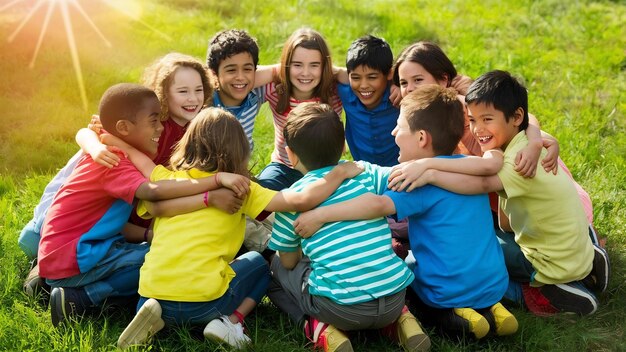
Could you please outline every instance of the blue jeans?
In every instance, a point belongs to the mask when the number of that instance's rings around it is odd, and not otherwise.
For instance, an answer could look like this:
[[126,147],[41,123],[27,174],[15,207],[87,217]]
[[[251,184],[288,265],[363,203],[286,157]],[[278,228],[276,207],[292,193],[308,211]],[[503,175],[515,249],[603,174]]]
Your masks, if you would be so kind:
[[[222,297],[209,302],[182,302],[162,300],[158,300],[162,310],[162,319],[169,325],[204,325],[222,315],[230,315],[238,308],[245,298],[250,298],[258,303],[265,294],[270,278],[269,268],[264,258],[257,252],[248,252],[235,259],[230,265],[236,274],[231,281],[227,290]],[[148,298],[141,296],[136,309],[139,310]]]
[[281,163],[275,162],[270,162],[260,173],[257,177],[257,181],[262,187],[278,191],[288,188],[294,183],[303,177],[302,173]]
[[94,305],[101,305],[106,298],[114,296],[130,296],[138,293],[139,271],[144,262],[144,258],[149,249],[147,244],[138,244],[128,243],[121,240],[113,243],[107,254],[94,268],[87,272],[74,276],[62,279],[46,279],[46,282],[53,287],[64,287],[83,288]]

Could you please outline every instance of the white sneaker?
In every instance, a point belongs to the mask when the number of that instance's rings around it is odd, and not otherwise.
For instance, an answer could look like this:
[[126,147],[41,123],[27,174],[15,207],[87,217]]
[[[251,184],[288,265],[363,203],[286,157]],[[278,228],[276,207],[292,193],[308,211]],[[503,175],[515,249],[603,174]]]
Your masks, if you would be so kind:
[[234,347],[240,349],[251,343],[251,339],[244,334],[242,325],[239,323],[233,324],[227,316],[225,315],[213,320],[208,323],[203,332],[205,337],[218,342],[225,342]]
[[133,319],[120,336],[118,340],[118,349],[125,349],[133,345],[139,345],[147,343],[153,335],[164,327],[164,322],[161,317],[162,311],[158,301],[149,298],[139,310]]

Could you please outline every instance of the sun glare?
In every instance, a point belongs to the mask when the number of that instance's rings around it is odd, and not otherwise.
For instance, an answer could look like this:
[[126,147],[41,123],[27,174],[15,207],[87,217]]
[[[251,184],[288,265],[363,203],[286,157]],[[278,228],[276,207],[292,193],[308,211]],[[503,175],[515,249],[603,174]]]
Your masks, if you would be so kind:
[[[7,38],[8,43],[13,42],[26,25],[41,9],[45,8],[45,15],[33,54],[33,56],[29,64],[29,68],[33,69],[45,36],[48,31],[51,19],[57,8],[60,13],[66,35],[70,55],[78,84],[79,92],[84,109],[88,110],[88,103],[80,62],[80,60],[72,23],[72,14],[69,10],[70,6],[82,18],[101,39],[107,47],[113,46],[106,38],[81,5],[78,0],[12,0],[0,7],[0,12],[4,11],[20,3],[33,3],[16,28]],[[135,0],[98,0],[102,3],[151,30],[167,41],[171,41],[171,38],[162,32],[141,20],[142,10],[141,4]]]

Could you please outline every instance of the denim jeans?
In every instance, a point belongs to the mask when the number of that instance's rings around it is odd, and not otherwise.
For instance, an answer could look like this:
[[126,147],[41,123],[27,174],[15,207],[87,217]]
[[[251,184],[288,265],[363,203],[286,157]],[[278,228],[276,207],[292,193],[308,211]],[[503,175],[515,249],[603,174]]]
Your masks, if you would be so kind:
[[[203,325],[222,315],[230,315],[238,308],[245,298],[250,298],[258,303],[265,294],[270,278],[269,268],[264,258],[257,252],[248,252],[235,259],[230,265],[236,274],[231,281],[227,290],[222,297],[208,302],[180,302],[157,299],[162,309],[162,317],[167,325]],[[137,307],[137,311],[147,301],[148,297],[140,297]]]
[[129,296],[137,294],[139,279],[139,271],[144,262],[144,258],[149,249],[149,245],[145,244],[138,244],[128,243],[121,240],[113,243],[107,254],[94,268],[87,272],[67,278],[61,279],[47,279],[46,282],[53,287],[63,287],[84,288],[92,303],[97,306],[102,304],[105,299],[112,296]]
[[281,163],[271,162],[260,173],[257,177],[257,181],[262,187],[278,191],[288,188],[294,183],[303,177],[302,173]]

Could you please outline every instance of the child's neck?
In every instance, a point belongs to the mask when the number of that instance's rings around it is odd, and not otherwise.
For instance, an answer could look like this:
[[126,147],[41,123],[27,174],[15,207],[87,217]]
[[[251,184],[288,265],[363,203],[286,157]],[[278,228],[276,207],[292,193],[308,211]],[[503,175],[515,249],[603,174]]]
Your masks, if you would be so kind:
[[181,118],[175,117],[171,115],[170,114],[169,119],[170,119],[176,123],[178,125],[182,127],[186,126],[186,125],[190,122],[186,120]]
[[228,96],[225,96],[222,91],[218,91],[218,95],[221,102],[225,107],[234,107],[241,106],[245,98],[239,101],[233,99]]

